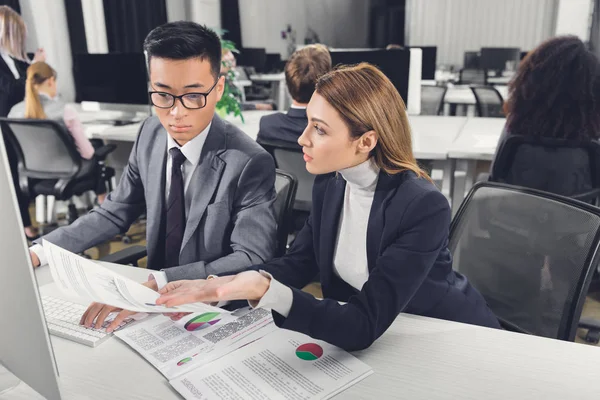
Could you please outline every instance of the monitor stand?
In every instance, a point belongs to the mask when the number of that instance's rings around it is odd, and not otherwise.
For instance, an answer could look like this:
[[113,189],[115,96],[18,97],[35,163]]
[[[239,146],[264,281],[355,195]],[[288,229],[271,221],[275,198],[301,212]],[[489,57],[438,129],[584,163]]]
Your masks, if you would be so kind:
[[21,381],[9,371],[0,363],[0,395],[1,395],[13,389],[18,386]]

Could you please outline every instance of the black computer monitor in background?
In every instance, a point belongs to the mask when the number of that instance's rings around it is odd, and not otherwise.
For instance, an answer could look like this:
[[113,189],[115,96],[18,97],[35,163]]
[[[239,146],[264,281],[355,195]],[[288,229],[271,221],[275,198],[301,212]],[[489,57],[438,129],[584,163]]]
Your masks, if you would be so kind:
[[128,105],[149,105],[147,72],[143,53],[115,53],[113,54],[76,54],[73,59],[73,68],[76,91],[76,102],[87,101]]
[[410,49],[398,49],[390,50],[380,49],[370,50],[366,49],[354,50],[337,50],[331,49],[331,55],[333,67],[340,64],[348,65],[366,62],[375,65],[387,76],[397,89],[406,104],[408,99],[408,89],[410,62]]
[[468,51],[464,52],[464,57],[463,68],[468,69],[477,69],[481,68],[481,56],[480,52],[474,51]]
[[265,72],[267,61],[267,54],[265,48],[242,48],[236,56],[236,62],[238,66],[253,67],[257,73],[261,73]]
[[283,71],[283,66],[286,65],[282,63],[281,56],[279,53],[266,53],[266,56],[265,71],[269,73],[277,73]]
[[421,80],[435,80],[436,63],[437,51],[437,46],[411,46],[411,48],[418,48],[422,49],[422,73]]
[[495,71],[501,74],[506,68],[506,64],[509,60],[514,62],[514,68],[518,67],[520,60],[520,48],[511,48],[489,47],[481,48],[481,68],[488,70]]

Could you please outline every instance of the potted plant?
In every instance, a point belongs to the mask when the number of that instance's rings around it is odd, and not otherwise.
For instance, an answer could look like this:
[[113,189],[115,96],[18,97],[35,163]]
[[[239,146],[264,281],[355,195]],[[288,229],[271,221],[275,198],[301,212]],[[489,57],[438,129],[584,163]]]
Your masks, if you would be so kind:
[[[226,67],[225,80],[225,85],[223,94],[216,106],[216,112],[223,118],[228,115],[232,115],[235,117],[239,117],[244,123],[244,118],[242,114],[240,101],[241,97],[239,91],[240,89],[233,84],[236,78],[234,68],[229,68],[230,66],[226,60],[222,60],[222,65]],[[230,51],[235,54],[239,52],[236,47],[234,42],[222,38],[222,35],[225,31],[220,32],[222,52]]]

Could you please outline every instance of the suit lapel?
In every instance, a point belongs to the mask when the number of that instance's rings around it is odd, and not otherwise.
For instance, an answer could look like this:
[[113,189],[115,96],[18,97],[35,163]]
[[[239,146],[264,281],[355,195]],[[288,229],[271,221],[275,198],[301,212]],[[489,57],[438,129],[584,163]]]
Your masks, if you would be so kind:
[[321,215],[320,234],[320,256],[323,284],[324,286],[328,285],[333,273],[333,258],[335,249],[341,211],[343,204],[346,182],[338,173],[334,178],[330,179],[328,183],[323,201],[323,206]]
[[394,179],[398,178],[400,174],[393,176],[386,173],[385,171],[381,170],[379,176],[369,216],[367,228],[367,258],[369,273],[375,267],[376,261],[380,251],[381,244],[381,240],[385,223],[385,211],[391,198],[394,194],[395,190],[398,186],[394,183]]
[[156,248],[161,231],[161,226],[163,213],[165,192],[166,162],[167,132],[161,127],[161,131],[156,142],[153,146],[148,168],[147,187],[147,215],[148,245],[148,249],[152,249]]
[[192,191],[192,199],[184,233],[181,249],[183,250],[197,228],[200,221],[218,185],[226,163],[218,156],[226,150],[226,137],[224,133],[224,123],[219,117],[215,116],[203,147],[199,162],[194,171],[188,189]]

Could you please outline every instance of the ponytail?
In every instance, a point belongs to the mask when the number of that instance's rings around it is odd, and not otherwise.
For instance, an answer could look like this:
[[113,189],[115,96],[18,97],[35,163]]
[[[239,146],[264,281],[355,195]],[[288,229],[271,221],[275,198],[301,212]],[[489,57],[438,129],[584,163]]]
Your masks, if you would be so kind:
[[26,79],[25,102],[25,110],[24,117],[28,119],[46,119],[46,115],[42,106],[39,93],[35,87],[35,83],[33,79]]

